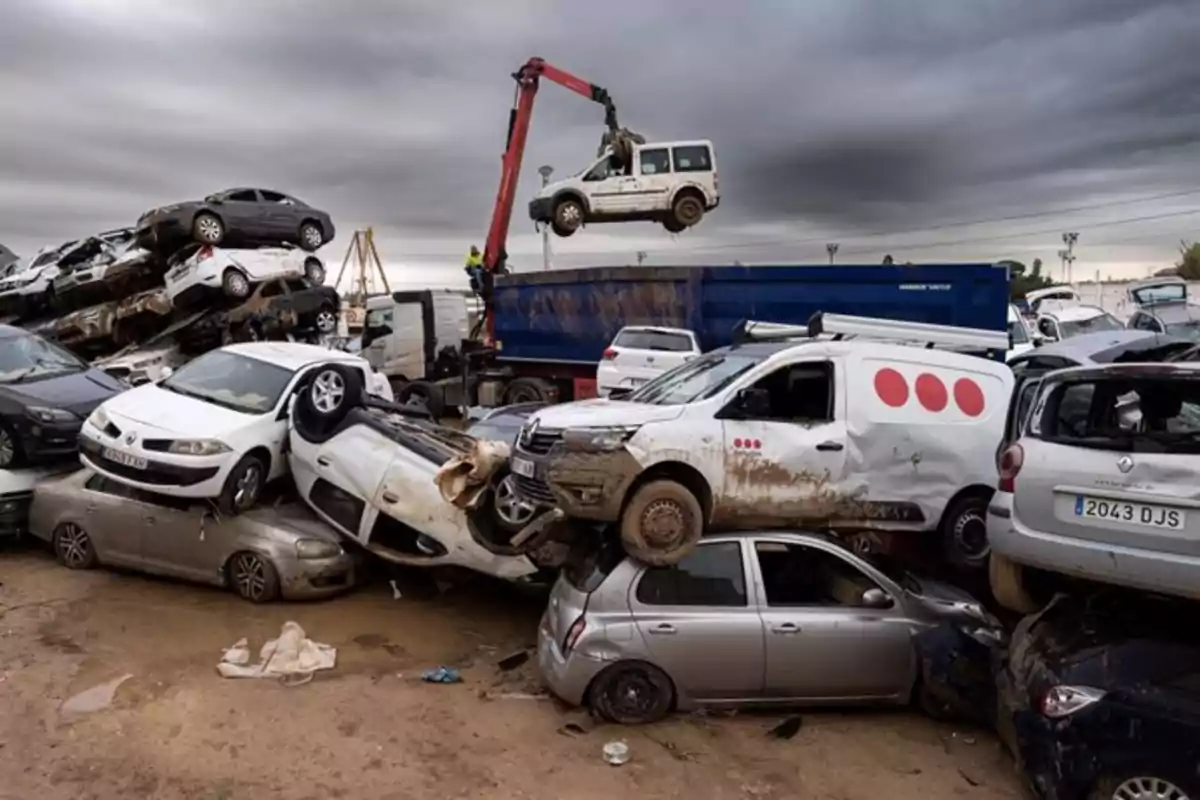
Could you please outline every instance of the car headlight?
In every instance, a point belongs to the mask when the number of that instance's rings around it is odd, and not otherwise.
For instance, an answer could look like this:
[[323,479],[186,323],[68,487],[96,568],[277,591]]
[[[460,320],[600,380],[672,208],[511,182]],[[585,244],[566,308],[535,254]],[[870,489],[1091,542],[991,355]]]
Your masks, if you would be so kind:
[[30,406],[26,409],[29,416],[38,421],[44,423],[77,422],[79,418],[76,414],[62,409],[34,406]]
[[1106,692],[1100,689],[1084,686],[1059,685],[1049,688],[1042,700],[1041,711],[1044,716],[1053,719],[1059,719],[1073,714],[1099,701],[1105,696]]
[[102,430],[108,426],[109,420],[102,407],[97,407],[88,418],[87,422],[94,427]]
[[299,559],[323,559],[336,557],[342,554],[342,548],[337,544],[326,540],[316,539],[301,539],[296,542],[296,554]]
[[599,450],[616,450],[620,448],[639,430],[640,426],[618,426],[616,427],[575,429],[564,435],[564,438],[569,440],[573,443],[578,443],[587,448]]
[[167,452],[180,455],[207,456],[230,452],[231,450],[228,446],[219,440],[205,439],[184,439],[171,441],[167,448]]

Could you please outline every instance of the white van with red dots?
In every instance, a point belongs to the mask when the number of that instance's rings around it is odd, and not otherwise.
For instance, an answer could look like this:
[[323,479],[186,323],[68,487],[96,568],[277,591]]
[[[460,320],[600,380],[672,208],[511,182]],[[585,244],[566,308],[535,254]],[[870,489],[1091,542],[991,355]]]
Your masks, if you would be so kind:
[[939,532],[947,558],[960,568],[982,568],[987,564],[986,509],[997,482],[995,453],[1002,436],[1014,377],[1002,359],[1008,348],[1008,333],[818,313],[807,327],[747,322],[741,343],[707,353],[662,375],[619,400],[597,399],[551,406],[534,414],[519,433],[510,464],[520,498],[540,506],[557,506],[567,518],[617,524],[625,551],[647,564],[674,564],[691,552],[705,531],[768,528],[825,529],[879,545],[893,532]]

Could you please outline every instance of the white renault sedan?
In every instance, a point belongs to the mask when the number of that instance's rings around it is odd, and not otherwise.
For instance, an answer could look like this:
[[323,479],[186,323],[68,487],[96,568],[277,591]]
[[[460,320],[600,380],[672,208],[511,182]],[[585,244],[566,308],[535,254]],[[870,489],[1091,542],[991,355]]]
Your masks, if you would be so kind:
[[158,381],[126,391],[98,407],[84,423],[79,440],[83,465],[109,478],[151,492],[187,498],[214,498],[221,512],[234,515],[254,505],[264,485],[288,472],[283,443],[287,438],[287,403],[307,371],[318,365],[336,363],[361,370],[368,392],[389,401],[394,398],[386,379],[372,371],[366,359],[313,345],[284,342],[258,342],[233,345],[209,352]]

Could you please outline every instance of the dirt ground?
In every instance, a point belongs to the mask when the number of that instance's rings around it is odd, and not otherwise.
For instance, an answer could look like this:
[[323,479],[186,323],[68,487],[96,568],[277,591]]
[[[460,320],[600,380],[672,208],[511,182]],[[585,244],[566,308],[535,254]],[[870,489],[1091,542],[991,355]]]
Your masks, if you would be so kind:
[[[1018,796],[1019,782],[1010,761],[989,734],[939,724],[906,712],[804,712],[800,733],[786,741],[765,734],[783,715],[687,716],[643,729],[593,725],[585,715],[529,695],[540,691],[532,662],[506,673],[495,667],[497,659],[532,643],[543,596],[485,580],[438,587],[416,577],[403,581],[398,601],[385,581],[329,602],[255,607],[217,590],[101,570],[87,573],[68,572],[39,550],[0,550],[0,799],[9,800],[101,799],[134,797],[193,800],[375,798],[829,798],[833,800],[989,800]],[[313,639],[338,647],[338,667],[301,686],[221,679],[214,668],[224,648],[247,636],[254,651],[289,619],[299,622]],[[74,694],[127,674],[110,707],[72,716],[60,708]],[[443,664],[461,667],[464,684],[421,684],[420,671]],[[620,768],[605,764],[600,749],[612,739],[626,739],[633,759]]]

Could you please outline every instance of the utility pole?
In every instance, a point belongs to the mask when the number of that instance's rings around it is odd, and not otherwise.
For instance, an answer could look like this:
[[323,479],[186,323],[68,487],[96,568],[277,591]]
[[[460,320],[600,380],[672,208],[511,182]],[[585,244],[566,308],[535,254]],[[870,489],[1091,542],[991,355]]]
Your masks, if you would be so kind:
[[[542,231],[542,245],[543,267],[544,271],[549,271],[551,267],[550,236],[550,226],[543,224]],[[547,186],[549,182],[549,178],[553,171],[553,167],[549,165],[544,165],[538,168],[538,172],[541,177],[543,188]]]
[[1073,271],[1073,264],[1076,258],[1073,253],[1073,248],[1078,240],[1079,234],[1076,232],[1064,232],[1061,239],[1066,247],[1065,254],[1062,255],[1066,278],[1066,283],[1071,283]]
[[835,257],[839,249],[839,243],[828,243],[826,246],[826,250],[828,254],[830,264],[834,264]]
[[646,251],[639,250],[636,253],[637,266],[641,267],[647,255]]

